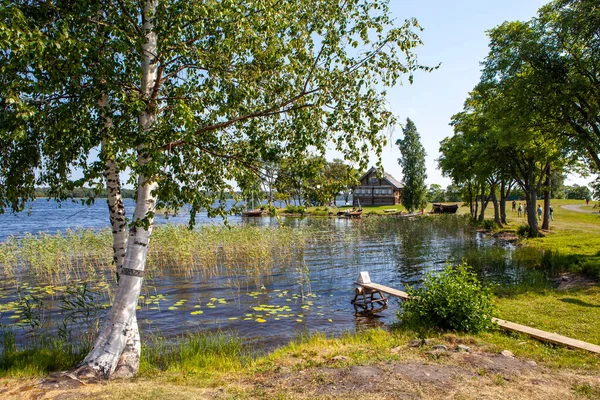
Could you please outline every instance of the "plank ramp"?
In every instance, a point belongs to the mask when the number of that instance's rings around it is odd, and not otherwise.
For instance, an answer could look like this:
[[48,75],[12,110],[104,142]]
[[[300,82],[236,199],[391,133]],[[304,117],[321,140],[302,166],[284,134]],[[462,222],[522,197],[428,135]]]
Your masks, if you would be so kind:
[[510,331],[524,333],[539,340],[561,345],[575,349],[583,349],[600,355],[600,346],[574,339],[553,333],[547,332],[527,326],[496,318],[493,318],[492,321],[498,324],[502,329]]
[[[496,318],[492,318],[492,321],[497,324],[501,328],[508,331],[523,333],[539,340],[565,346],[574,349],[582,349],[596,354],[600,354],[600,346],[552,333],[547,332],[527,326]],[[404,300],[409,300],[409,295],[405,292],[376,283],[363,283],[355,282],[355,284],[366,288],[380,291],[394,297],[398,297]]]
[[389,287],[375,283],[363,283],[355,282],[355,284],[363,287],[368,289],[377,290],[383,293],[389,294],[389,295],[401,298],[401,299],[406,300],[409,298],[409,295],[405,292]]

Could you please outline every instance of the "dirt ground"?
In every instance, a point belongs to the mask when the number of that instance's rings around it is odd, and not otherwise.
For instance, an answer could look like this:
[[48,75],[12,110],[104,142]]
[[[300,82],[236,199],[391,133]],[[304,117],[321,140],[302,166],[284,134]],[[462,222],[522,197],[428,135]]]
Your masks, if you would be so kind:
[[452,349],[417,352],[405,360],[384,362],[371,365],[347,366],[347,357],[335,357],[324,364],[314,367],[290,363],[280,365],[272,372],[233,376],[226,380],[228,384],[215,387],[196,387],[193,382],[181,383],[182,379],[142,378],[126,381],[97,382],[87,383],[64,377],[57,379],[52,377],[35,381],[0,379],[0,399],[34,399],[38,400],[97,399],[276,399],[515,399],[565,400],[570,399],[600,398],[600,376],[595,373],[545,368],[531,361],[516,358],[509,353],[495,354],[475,350],[467,352]]

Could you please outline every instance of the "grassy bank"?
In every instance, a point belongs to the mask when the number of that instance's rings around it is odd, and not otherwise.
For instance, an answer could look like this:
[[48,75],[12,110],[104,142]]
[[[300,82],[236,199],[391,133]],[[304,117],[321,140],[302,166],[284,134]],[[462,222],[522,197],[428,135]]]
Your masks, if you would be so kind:
[[[593,398],[600,393],[596,377],[599,367],[599,358],[582,352],[547,346],[528,338],[495,332],[475,336],[433,332],[427,334],[427,341],[420,341],[418,334],[413,331],[371,329],[360,332],[345,334],[337,338],[328,338],[319,334],[303,336],[268,354],[253,357],[248,354],[239,340],[227,335],[210,336],[196,335],[183,338],[176,344],[145,348],[139,377],[129,381],[115,381],[102,384],[59,388],[40,385],[37,389],[31,373],[21,380],[14,379],[24,375],[5,372],[0,380],[5,398],[21,398],[29,394],[45,399],[62,395],[66,398],[139,399],[183,398],[246,399],[262,398],[277,399],[322,399],[396,398],[400,397],[437,399],[450,398],[476,399],[481,398]],[[502,350],[512,351],[516,357],[499,355]],[[457,351],[458,345],[467,346],[467,351]]]

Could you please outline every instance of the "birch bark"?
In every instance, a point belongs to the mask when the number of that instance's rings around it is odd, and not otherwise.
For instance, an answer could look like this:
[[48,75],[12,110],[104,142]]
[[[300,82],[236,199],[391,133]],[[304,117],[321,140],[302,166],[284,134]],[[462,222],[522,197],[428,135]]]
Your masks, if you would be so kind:
[[[113,305],[92,349],[82,362],[78,370],[79,376],[123,377],[135,375],[139,367],[140,343],[136,315],[136,307],[141,288],[143,272],[145,267],[149,242],[152,230],[156,200],[155,193],[157,184],[152,177],[139,173],[138,178],[136,206],[122,265],[119,269],[116,259],[119,282]],[[150,131],[156,120],[156,113],[152,98],[157,78],[156,52],[157,48],[157,35],[154,31],[152,20],[157,4],[157,0],[150,0],[145,3],[142,14],[142,27],[145,38],[142,59],[142,91],[147,105],[145,110],[139,117],[139,125],[142,133]],[[151,161],[143,145],[138,148],[138,166],[143,167]],[[114,176],[112,174],[111,183],[115,187]],[[109,213],[113,211],[109,202]],[[115,205],[118,212],[118,201]]]

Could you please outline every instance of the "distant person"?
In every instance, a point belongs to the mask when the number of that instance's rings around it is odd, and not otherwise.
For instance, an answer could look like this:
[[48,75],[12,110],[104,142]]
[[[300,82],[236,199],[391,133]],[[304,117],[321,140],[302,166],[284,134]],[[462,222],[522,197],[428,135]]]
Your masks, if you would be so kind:
[[538,216],[538,220],[540,220],[543,213],[543,209],[542,209],[541,205],[538,205],[537,212]]
[[516,202],[514,199],[512,202],[512,212],[514,213],[516,210]]
[[523,207],[521,203],[519,203],[518,210],[518,217],[521,217],[523,212]]
[[549,209],[549,216],[552,221],[554,221],[553,216],[553,208],[550,204]]
[[527,208],[528,207],[527,203],[525,203],[523,211],[524,211],[524,216],[527,216],[528,211]]
[[589,205],[589,200],[590,202],[589,198],[586,198],[586,206]]

